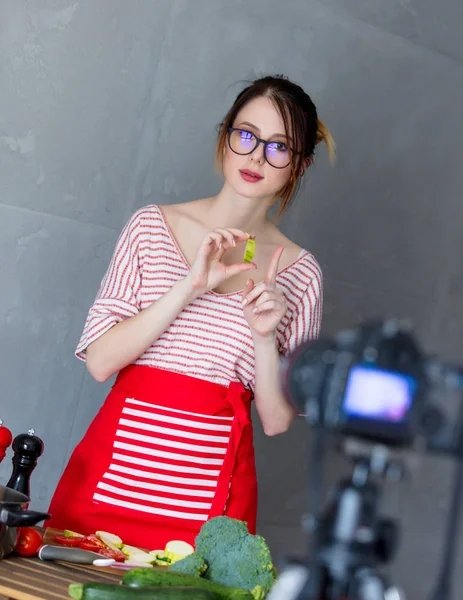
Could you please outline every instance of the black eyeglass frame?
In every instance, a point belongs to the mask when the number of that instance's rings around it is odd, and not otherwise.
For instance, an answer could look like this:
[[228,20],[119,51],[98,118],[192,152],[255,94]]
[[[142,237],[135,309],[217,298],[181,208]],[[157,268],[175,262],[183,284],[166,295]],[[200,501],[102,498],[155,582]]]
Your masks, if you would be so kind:
[[[229,127],[228,130],[228,145],[231,151],[240,156],[245,156],[253,153],[258,147],[262,143],[264,146],[264,157],[268,164],[274,168],[279,169],[283,169],[288,167],[291,163],[291,158],[287,164],[281,167],[277,167],[270,162],[267,157],[267,148],[269,144],[274,144],[279,142],[275,140],[271,141],[264,140],[258,137],[253,133],[246,129],[241,128]],[[245,132],[248,133],[256,139],[256,143],[253,149],[248,152],[242,153],[237,152],[232,148],[231,141],[231,134],[235,131]],[[288,146],[288,150],[293,154],[302,154],[294,150]]]

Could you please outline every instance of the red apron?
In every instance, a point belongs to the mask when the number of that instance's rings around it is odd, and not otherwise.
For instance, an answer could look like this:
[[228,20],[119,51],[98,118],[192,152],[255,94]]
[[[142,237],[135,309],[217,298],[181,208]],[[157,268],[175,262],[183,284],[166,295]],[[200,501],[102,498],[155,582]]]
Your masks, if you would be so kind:
[[121,371],[103,406],[91,424],[86,434],[74,451],[54,494],[49,511],[52,516],[46,526],[89,534],[101,530],[120,536],[126,544],[152,549],[162,549],[169,540],[178,539],[194,544],[194,539],[204,522],[212,517],[224,514],[247,522],[250,533],[256,533],[257,487],[251,417],[251,393],[236,382],[227,387],[196,378],[150,367],[132,365]]

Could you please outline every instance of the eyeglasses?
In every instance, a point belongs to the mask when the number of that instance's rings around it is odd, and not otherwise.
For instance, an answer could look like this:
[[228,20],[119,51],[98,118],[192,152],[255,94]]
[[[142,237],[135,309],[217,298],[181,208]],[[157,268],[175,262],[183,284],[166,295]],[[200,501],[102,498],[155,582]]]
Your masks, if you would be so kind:
[[228,131],[228,143],[230,148],[235,154],[242,155],[248,155],[254,152],[261,143],[264,145],[264,155],[266,160],[272,167],[280,169],[287,167],[291,162],[293,151],[285,143],[277,141],[267,141],[259,138],[249,131],[230,127]]

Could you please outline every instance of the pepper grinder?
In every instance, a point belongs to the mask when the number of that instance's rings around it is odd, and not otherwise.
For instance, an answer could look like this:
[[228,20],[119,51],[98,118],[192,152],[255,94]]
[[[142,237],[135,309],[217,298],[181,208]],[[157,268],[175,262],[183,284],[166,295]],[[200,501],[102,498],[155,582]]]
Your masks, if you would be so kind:
[[3,426],[3,422],[0,418],[0,463],[1,463],[6,454],[6,451],[11,444],[13,438],[11,432],[7,427]]
[[32,472],[37,465],[38,458],[42,455],[44,449],[44,445],[41,439],[36,436],[34,430],[30,429],[27,434],[20,434],[14,439],[12,447],[14,452],[14,456],[12,460],[13,464],[13,472],[7,486],[25,495],[30,499],[30,479]]

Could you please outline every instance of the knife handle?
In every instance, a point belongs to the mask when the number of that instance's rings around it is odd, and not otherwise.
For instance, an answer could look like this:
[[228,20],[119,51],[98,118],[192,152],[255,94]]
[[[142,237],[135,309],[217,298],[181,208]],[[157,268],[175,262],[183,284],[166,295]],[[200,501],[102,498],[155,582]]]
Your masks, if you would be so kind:
[[94,552],[71,547],[62,547],[51,545],[45,545],[40,548],[38,556],[42,560],[56,560],[79,564],[93,565],[95,560],[99,562],[104,561],[107,566],[116,562],[112,559],[108,559]]

